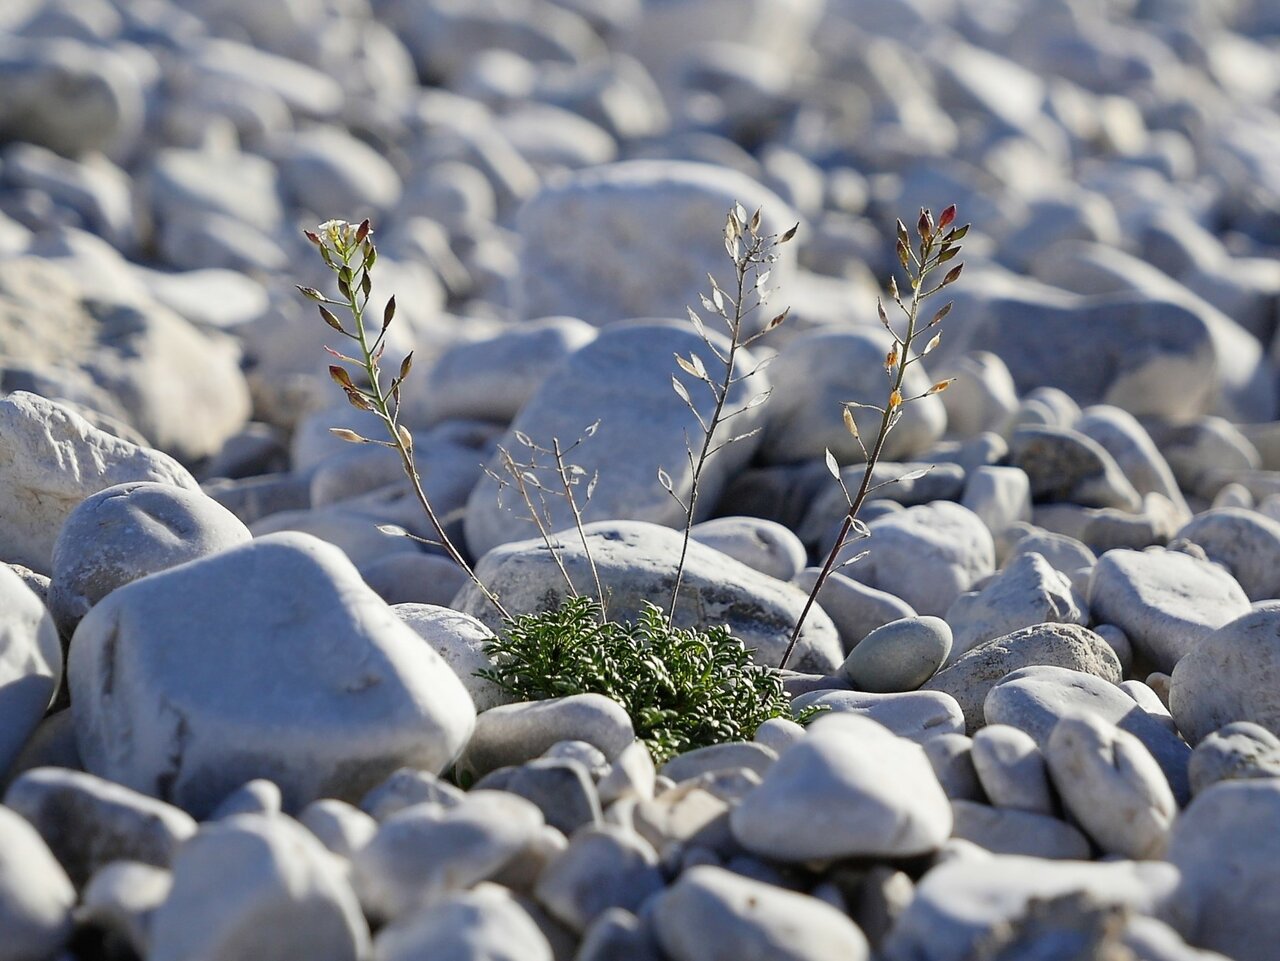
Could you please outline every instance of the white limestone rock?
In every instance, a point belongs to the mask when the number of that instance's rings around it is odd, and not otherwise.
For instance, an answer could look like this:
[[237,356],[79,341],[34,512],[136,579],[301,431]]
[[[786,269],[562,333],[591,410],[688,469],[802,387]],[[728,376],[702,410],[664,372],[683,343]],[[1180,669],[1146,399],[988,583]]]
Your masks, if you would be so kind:
[[196,833],[197,825],[190,816],[170,805],[86,773],[59,768],[46,767],[26,771],[9,786],[4,796],[5,805],[23,815],[41,834],[77,888],[82,888],[99,868],[114,860],[129,860],[167,869],[180,845]]
[[815,898],[741,876],[718,867],[699,866],[685,872],[653,905],[653,927],[664,952],[675,961],[738,961],[745,958],[775,957],[806,961],[840,958],[846,961],[866,961],[870,954],[864,934],[844,913]]
[[[675,623],[678,627],[724,625],[755,654],[756,663],[777,666],[807,597],[797,587],[762,574],[707,546],[694,542],[689,545]],[[622,520],[587,523],[583,531],[613,618],[636,618],[646,601],[668,609],[681,547],[681,533],[655,524]],[[562,573],[542,540],[536,539],[506,544],[491,551],[476,564],[477,577],[515,614],[558,608],[568,594]],[[816,605],[809,613],[789,666],[796,670],[828,673],[841,662],[840,640],[830,619]],[[575,530],[557,533],[560,559],[579,593],[594,597],[597,588],[586,554]],[[500,624],[497,612],[474,584],[467,583],[450,605],[496,630]]]
[[1151,754],[1136,737],[1092,715],[1067,716],[1056,724],[1045,747],[1045,760],[1065,807],[1104,852],[1138,860],[1152,860],[1162,856],[1178,807],[1165,776]]
[[20,391],[0,400],[0,557],[45,574],[51,573],[53,548],[59,528],[77,504],[92,494],[112,485],[134,481],[156,481],[195,491],[199,488],[193,477],[168,455],[124,441],[90,425],[83,417],[60,405],[33,394]]
[[805,739],[788,749],[769,769],[758,788],[748,793],[729,815],[734,838],[748,851],[786,863],[863,856],[911,856],[933,852],[945,841],[952,827],[949,803],[922,749],[868,719],[835,713],[812,723]]
[[101,601],[77,627],[69,667],[78,742],[87,770],[202,815],[247,780],[266,776],[280,785],[289,811],[325,795],[354,801],[390,772],[407,763],[436,772],[448,765],[466,742],[474,723],[474,708],[465,688],[443,660],[366,587],[340,551],[304,534],[272,535],[124,586]]
[[87,610],[116,588],[145,576],[250,541],[251,535],[243,523],[224,507],[201,493],[161,483],[140,481],[111,486],[83,500],[64,521],[53,550],[53,565],[48,604],[63,635],[70,637]]
[[172,866],[173,884],[168,898],[156,910],[151,925],[150,959],[172,961],[197,957],[214,961],[235,961],[247,957],[305,957],[321,961],[358,961],[368,955],[369,929],[337,860],[308,832],[289,817],[242,815],[204,825],[178,852]]
[[1145,656],[1159,671],[1171,672],[1178,661],[1213,631],[1249,612],[1249,600],[1238,582],[1220,567],[1181,552],[1158,549],[1139,551],[1116,549],[1102,555],[1089,578],[1088,603],[1095,620],[1115,624],[1125,632],[1137,652]]
[[35,828],[19,814],[0,805],[0,930],[5,934],[0,940],[0,960],[5,961],[34,961],[57,956],[72,934],[72,909],[77,901],[75,888]]
[[[720,228],[735,201],[750,211],[762,208],[762,233],[782,233],[799,219],[783,200],[751,178],[732,170],[705,164],[666,160],[637,160],[586,169],[543,188],[522,207],[515,224],[524,248],[516,287],[518,313],[526,318],[562,315],[575,316],[597,326],[636,317],[684,317],[688,307],[698,308],[699,294],[707,292],[707,274],[726,276],[727,265]],[[795,271],[795,253],[789,246],[780,248],[769,286],[786,287]]]
[[8,566],[0,565],[0,778],[10,769],[37,728],[54,698],[62,678],[63,651],[53,619],[39,597]]
[[[549,450],[557,439],[563,448],[585,439],[565,460],[585,471],[574,493],[584,521],[631,519],[684,529],[685,512],[659,480],[659,469],[671,479],[672,491],[687,502],[693,485],[685,435],[696,444],[701,436],[698,418],[672,387],[678,372],[672,354],[699,354],[708,366],[716,363],[707,346],[687,322],[638,321],[610,326],[549,374],[521,409],[499,444],[518,461],[527,461],[529,452],[520,437]],[[531,531],[525,503],[514,489],[500,490],[498,480],[486,474],[476,485],[468,501],[465,519],[466,543],[477,558],[494,547],[525,538]],[[700,478],[697,521],[705,519],[731,475],[750,460],[759,441],[758,435],[731,444],[709,460]],[[726,409],[740,409],[770,386],[764,371],[749,374],[730,389]],[[715,437],[720,441],[747,434],[762,423],[764,404],[720,424]],[[686,373],[679,373],[678,381],[703,419],[711,417],[715,401],[707,387]],[[546,497],[547,527],[555,532],[573,526],[574,515],[565,497]],[[562,489],[551,455],[541,455],[535,476],[552,491]],[[738,353],[738,370],[745,374],[756,365],[749,351]],[[500,478],[505,476],[500,454],[487,464]],[[587,483],[598,477],[589,501],[586,496]]]
[[1195,744],[1216,730],[1235,722],[1253,722],[1280,737],[1280,610],[1263,608],[1232,621],[1201,639],[1173,668],[1170,690],[1170,709],[1179,730],[1190,743]]

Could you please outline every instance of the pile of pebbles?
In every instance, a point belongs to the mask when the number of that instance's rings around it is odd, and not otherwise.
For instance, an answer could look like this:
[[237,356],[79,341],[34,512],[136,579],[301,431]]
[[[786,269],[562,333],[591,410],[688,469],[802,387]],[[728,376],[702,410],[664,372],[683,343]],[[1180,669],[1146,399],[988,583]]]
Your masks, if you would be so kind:
[[[1280,13],[1263,0],[1036,0],[102,0],[4,0],[0,17],[0,960],[607,961],[1006,961],[1033,958],[1273,961],[1280,938],[1280,259]],[[656,471],[678,477],[695,419],[671,389],[672,355],[703,349],[685,317],[711,274],[728,276],[719,230],[736,200],[777,231],[801,224],[769,280],[791,319],[752,350],[769,364],[740,389],[773,393],[733,426],[745,434],[704,475],[681,618],[726,624],[775,665],[845,508],[823,460],[829,448],[857,483],[859,450],[841,422],[841,401],[883,402],[885,337],[872,306],[894,263],[892,220],[955,202],[973,224],[942,345],[912,375],[957,384],[907,407],[876,478],[907,476],[867,505],[868,553],[826,583],[784,680],[796,707],[828,707],[808,728],[774,718],[748,741],[695,750],[657,765],[618,703],[596,694],[517,704],[475,673],[497,619],[482,595],[444,556],[403,535],[431,534],[389,450],[343,444],[327,428],[378,431],[325,381],[326,328],[292,287],[331,279],[300,231],[333,217],[376,222],[375,306],[397,294],[388,358],[416,351],[403,406],[428,494],[488,586],[519,612],[562,600],[561,572],[484,467],[520,437],[571,442],[600,421],[574,458],[597,481],[584,536],[618,615],[669,599],[681,516]],[[588,584],[583,544],[566,540],[565,567]]]

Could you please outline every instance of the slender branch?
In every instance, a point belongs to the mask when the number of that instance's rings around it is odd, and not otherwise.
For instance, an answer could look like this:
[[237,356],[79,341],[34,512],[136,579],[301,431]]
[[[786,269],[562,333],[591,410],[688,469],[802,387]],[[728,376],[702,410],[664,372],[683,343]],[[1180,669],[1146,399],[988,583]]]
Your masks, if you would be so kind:
[[[960,278],[961,264],[952,268],[938,285],[924,290],[924,280],[936,269],[953,258],[960,248],[953,243],[967,233],[967,226],[943,233],[955,217],[955,206],[950,206],[944,212],[936,230],[928,211],[921,211],[919,224],[920,254],[918,258],[908,242],[905,226],[898,222],[898,257],[904,269],[913,264],[920,268],[911,277],[911,294],[909,305],[904,305],[898,295],[896,284],[890,283],[891,296],[906,315],[906,331],[900,339],[880,308],[881,320],[893,336],[895,345],[887,362],[890,372],[891,387],[888,401],[881,411],[879,430],[866,462],[857,493],[851,500],[834,543],[827,555],[792,631],[778,668],[785,669],[798,643],[804,624],[840,554],[849,542],[849,535],[869,494],[885,484],[872,486],[872,477],[889,433],[901,418],[905,403],[944,390],[950,381],[941,381],[920,395],[904,400],[902,390],[907,369],[912,362],[911,348],[919,332],[932,328],[945,314],[947,307],[929,325],[919,326],[922,301]],[[866,448],[854,425],[849,428],[866,455]]]

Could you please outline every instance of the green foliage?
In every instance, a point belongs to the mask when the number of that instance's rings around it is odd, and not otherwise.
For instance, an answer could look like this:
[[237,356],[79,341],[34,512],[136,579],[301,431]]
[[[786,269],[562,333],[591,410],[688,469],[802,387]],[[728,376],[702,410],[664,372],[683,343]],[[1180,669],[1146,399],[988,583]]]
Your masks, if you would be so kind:
[[[658,763],[687,750],[718,743],[749,739],[762,722],[773,717],[793,717],[779,674],[752,662],[752,652],[722,624],[703,631],[674,628],[662,610],[649,604],[634,622],[602,621],[596,600],[576,596],[556,610],[522,615],[506,622],[503,633],[485,647],[496,668],[477,672],[522,701],[589,693],[605,694],[623,705],[631,717],[638,737],[646,742]],[[807,722],[812,711],[794,719]]]

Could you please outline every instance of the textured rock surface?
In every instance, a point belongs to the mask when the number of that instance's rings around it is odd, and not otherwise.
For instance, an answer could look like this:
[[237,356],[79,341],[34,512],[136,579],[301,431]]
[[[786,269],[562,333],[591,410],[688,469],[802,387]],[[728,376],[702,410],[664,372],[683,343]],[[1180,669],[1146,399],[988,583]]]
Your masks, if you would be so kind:
[[[756,650],[758,662],[777,666],[806,598],[797,588],[762,574],[702,544],[689,545],[680,600],[675,619],[677,626],[724,624],[749,647]],[[609,598],[609,611],[613,617],[635,617],[646,601],[662,606],[669,605],[682,540],[678,532],[636,520],[591,523],[584,528],[599,579]],[[540,539],[505,545],[488,553],[476,567],[477,575],[491,589],[499,594],[510,611],[517,613],[551,609],[566,597],[563,575]],[[811,610],[789,668],[826,674],[842,661],[839,639],[831,622],[820,610]],[[596,588],[580,541],[566,536],[559,556],[578,590],[591,596]],[[452,606],[496,628],[498,616],[477,588],[469,583],[455,599]]]
[[0,399],[0,509],[0,555],[8,562],[21,564],[41,573],[51,573],[54,543],[61,525],[80,500],[106,487],[131,481],[154,481],[194,490],[197,483],[185,469],[164,453],[134,445],[98,429],[70,409],[24,391]]
[[[355,800],[392,770],[409,762],[437,772],[449,763],[463,747],[474,725],[474,708],[464,687],[442,659],[360,581],[354,569],[337,549],[299,533],[270,536],[122,587],[98,604],[77,628],[69,668],[79,748],[90,771],[204,815],[227,793],[254,777],[267,776],[281,786],[290,811],[324,795]],[[245,740],[246,730],[271,730],[270,739]]]

